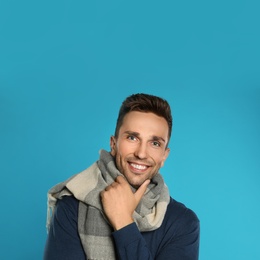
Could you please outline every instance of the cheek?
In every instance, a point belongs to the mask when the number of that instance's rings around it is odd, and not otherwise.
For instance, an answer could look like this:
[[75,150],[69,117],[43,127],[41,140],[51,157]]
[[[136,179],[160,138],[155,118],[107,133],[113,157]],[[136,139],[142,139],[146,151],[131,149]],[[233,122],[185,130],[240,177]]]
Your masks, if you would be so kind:
[[118,143],[117,146],[117,151],[120,155],[121,156],[125,156],[129,154],[130,154],[133,149],[131,145],[127,142],[126,141],[122,141]]
[[158,164],[161,168],[163,166],[165,159],[165,158],[164,154],[159,154],[161,155],[155,154],[153,158],[157,165]]

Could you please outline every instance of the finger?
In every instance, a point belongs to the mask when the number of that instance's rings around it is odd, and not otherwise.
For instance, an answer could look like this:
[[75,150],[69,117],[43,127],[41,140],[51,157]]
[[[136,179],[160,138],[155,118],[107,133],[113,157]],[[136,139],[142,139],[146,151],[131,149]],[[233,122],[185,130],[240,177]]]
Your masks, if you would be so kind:
[[100,192],[100,196],[102,199],[105,191],[105,190],[104,190]]
[[117,176],[117,178],[115,180],[116,182],[121,184],[126,183],[127,183],[126,179],[122,176]]
[[115,182],[114,182],[109,185],[112,187],[116,187],[118,184]]
[[107,191],[115,187],[116,185],[115,181],[114,183],[111,184],[105,187],[105,191]]
[[110,185],[104,188],[106,189],[103,190],[107,191],[112,187]]
[[150,180],[146,180],[138,189],[134,194],[135,197],[138,203],[139,203],[145,192],[149,183],[150,183]]

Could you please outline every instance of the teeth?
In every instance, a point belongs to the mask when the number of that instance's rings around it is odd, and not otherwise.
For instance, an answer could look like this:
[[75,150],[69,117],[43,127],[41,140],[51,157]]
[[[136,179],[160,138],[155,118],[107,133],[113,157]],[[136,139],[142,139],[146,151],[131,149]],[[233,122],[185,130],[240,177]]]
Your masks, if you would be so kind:
[[135,164],[131,163],[131,166],[139,170],[143,170],[147,168],[146,166],[142,165]]

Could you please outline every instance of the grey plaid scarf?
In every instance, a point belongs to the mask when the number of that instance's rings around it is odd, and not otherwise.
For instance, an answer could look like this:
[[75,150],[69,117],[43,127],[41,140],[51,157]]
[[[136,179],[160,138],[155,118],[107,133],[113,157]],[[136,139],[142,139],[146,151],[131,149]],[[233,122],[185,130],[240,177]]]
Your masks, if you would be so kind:
[[[114,158],[106,150],[100,150],[100,159],[87,169],[73,176],[67,180],[58,184],[49,190],[48,195],[48,209],[47,228],[49,228],[51,216],[54,211],[56,202],[64,196],[73,196],[79,200],[78,223],[78,230],[83,247],[88,259],[116,259],[114,246],[111,234],[113,230],[110,224],[104,214],[100,198],[100,192],[113,182],[118,175],[122,175],[117,169],[114,162]],[[170,197],[167,186],[164,183],[162,176],[159,173],[154,176],[133,215],[133,217],[140,231],[140,232],[151,231],[159,228],[163,220]],[[133,192],[136,190],[132,188]]]

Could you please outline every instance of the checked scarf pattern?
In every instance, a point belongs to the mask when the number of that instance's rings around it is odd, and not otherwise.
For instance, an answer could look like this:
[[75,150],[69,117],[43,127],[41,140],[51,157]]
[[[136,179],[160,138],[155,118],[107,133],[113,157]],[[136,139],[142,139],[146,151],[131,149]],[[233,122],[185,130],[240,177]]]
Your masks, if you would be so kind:
[[[48,205],[47,228],[49,228],[57,200],[65,196],[73,196],[79,200],[78,223],[78,231],[87,259],[116,259],[113,241],[111,234],[113,230],[104,213],[100,198],[100,192],[113,182],[118,175],[122,175],[117,169],[113,158],[109,152],[102,150],[100,152],[100,159],[85,170],[73,176],[67,180],[58,184],[49,190],[48,195]],[[161,226],[170,198],[169,192],[159,172],[153,178],[133,215],[134,220],[138,227],[140,232],[153,231]],[[136,190],[132,188],[133,192]]]

